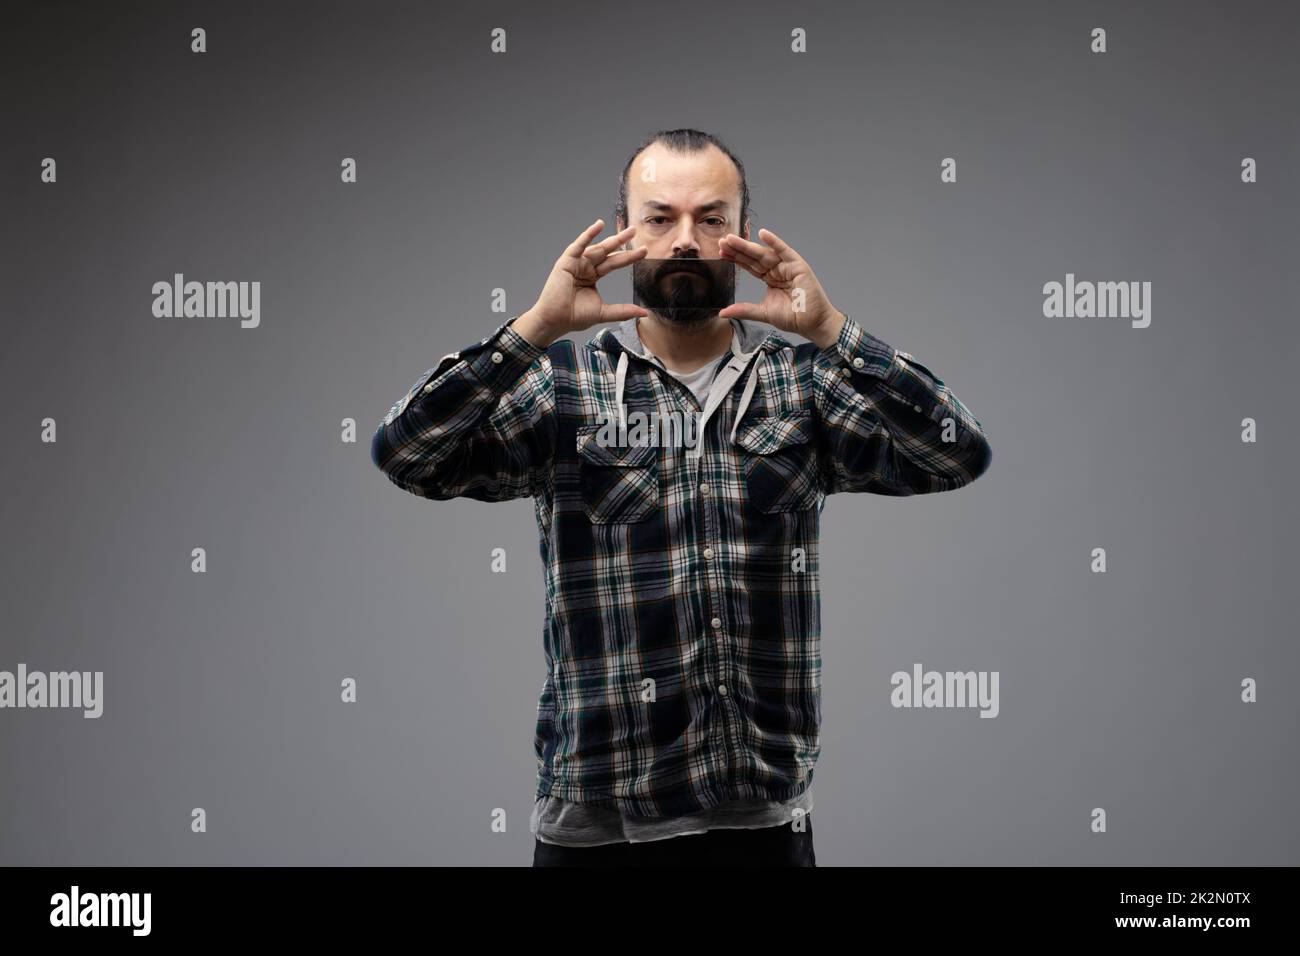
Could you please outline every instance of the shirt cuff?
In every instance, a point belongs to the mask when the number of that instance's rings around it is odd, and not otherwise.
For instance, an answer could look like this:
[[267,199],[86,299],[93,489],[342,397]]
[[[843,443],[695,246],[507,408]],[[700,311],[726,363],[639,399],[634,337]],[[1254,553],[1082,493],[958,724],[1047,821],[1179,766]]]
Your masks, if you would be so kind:
[[436,366],[426,374],[422,388],[417,389],[420,394],[432,391],[432,383],[454,364],[463,360],[477,378],[495,393],[503,393],[515,385],[526,370],[547,350],[531,343],[509,325],[518,316],[511,316],[476,344],[442,357]]
[[931,416],[939,410],[928,371],[909,354],[891,346],[867,331],[846,313],[846,320],[835,343],[821,350],[820,356],[844,378],[853,382],[863,375],[873,378],[886,395],[911,407],[912,411]]
[[838,373],[847,376],[855,372],[873,376],[887,381],[897,369],[896,360],[897,350],[868,332],[846,312],[845,321],[835,342],[820,350],[820,355],[825,362],[838,369]]
[[469,367],[482,382],[495,393],[506,392],[515,385],[523,374],[546,350],[528,341],[509,325],[518,316],[511,316],[475,346],[461,351],[458,356],[466,361]]

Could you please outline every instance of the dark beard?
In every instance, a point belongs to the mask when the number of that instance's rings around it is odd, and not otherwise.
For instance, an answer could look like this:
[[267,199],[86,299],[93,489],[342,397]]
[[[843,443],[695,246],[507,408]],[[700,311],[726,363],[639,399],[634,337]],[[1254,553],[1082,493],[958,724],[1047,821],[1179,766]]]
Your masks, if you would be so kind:
[[[632,264],[633,304],[650,310],[667,324],[684,329],[705,327],[723,308],[734,303],[735,285],[735,264],[731,260],[717,259],[708,260],[686,256],[667,259],[642,259]],[[665,279],[672,271],[688,270],[687,275],[677,274]]]

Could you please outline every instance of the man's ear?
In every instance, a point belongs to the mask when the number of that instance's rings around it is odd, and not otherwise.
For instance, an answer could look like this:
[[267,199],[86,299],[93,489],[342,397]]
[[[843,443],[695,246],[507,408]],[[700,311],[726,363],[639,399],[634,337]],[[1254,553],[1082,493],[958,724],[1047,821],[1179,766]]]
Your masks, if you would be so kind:
[[749,218],[746,218],[744,222],[744,227],[743,229],[742,238],[749,240],[750,238],[750,227],[751,223]]
[[[621,217],[616,215],[615,220],[615,225],[614,230],[615,234],[622,231],[626,228],[627,224]],[[629,243],[626,242],[619,248],[626,251],[629,247]]]

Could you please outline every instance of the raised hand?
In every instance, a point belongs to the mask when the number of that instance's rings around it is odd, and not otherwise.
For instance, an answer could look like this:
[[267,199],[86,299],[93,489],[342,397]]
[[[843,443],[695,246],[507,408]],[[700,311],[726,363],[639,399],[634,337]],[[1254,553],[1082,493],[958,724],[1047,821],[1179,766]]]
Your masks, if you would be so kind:
[[845,316],[832,306],[811,267],[797,252],[774,233],[764,228],[759,230],[759,236],[766,245],[746,240],[732,233],[727,234],[719,241],[720,257],[732,261],[765,283],[766,291],[760,303],[737,303],[720,310],[720,316],[761,321],[781,330],[797,333],[824,347],[835,342]]
[[597,281],[610,272],[644,258],[648,252],[645,247],[627,251],[616,251],[632,238],[637,228],[633,225],[592,246],[591,241],[604,228],[604,220],[598,219],[575,238],[557,260],[535,304],[511,325],[528,340],[538,345],[546,345],[568,332],[584,330],[598,324],[619,322],[631,317],[648,315],[649,311],[636,305],[604,303],[596,286]]

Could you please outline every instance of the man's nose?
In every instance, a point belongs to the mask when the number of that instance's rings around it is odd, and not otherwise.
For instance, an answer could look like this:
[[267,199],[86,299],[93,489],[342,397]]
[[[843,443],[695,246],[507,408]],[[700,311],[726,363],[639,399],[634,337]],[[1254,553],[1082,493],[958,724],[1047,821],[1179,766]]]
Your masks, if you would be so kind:
[[673,257],[679,257],[685,254],[692,254],[698,258],[700,251],[700,247],[695,235],[694,221],[685,221],[678,229],[673,238],[672,253]]

